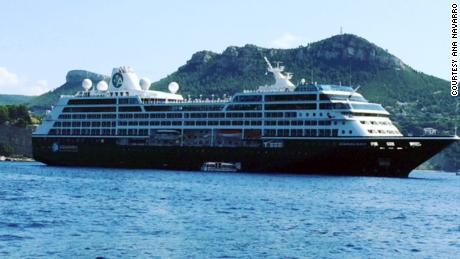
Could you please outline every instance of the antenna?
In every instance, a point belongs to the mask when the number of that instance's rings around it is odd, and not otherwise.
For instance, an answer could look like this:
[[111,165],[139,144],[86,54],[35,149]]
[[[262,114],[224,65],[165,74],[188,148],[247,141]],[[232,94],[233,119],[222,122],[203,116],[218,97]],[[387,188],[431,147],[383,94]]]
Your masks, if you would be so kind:
[[348,97],[347,98],[347,99],[349,103],[350,99],[355,92],[356,94],[357,90],[362,86],[358,85],[359,86],[352,90],[352,91]]
[[343,29],[341,25],[340,27],[340,35],[344,34],[343,33]]
[[274,69],[273,68],[271,64],[267,58],[268,57],[264,56],[264,60],[265,60],[267,64],[270,69]]

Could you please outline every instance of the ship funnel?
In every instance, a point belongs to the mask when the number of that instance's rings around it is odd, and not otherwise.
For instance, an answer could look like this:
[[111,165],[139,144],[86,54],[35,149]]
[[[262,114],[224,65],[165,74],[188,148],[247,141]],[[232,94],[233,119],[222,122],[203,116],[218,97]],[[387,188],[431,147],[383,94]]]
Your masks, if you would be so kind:
[[113,69],[111,78],[109,86],[109,90],[112,91],[128,91],[133,90],[142,91],[141,87],[139,83],[140,82],[138,76],[137,76],[132,68],[125,66],[124,67],[116,68]]

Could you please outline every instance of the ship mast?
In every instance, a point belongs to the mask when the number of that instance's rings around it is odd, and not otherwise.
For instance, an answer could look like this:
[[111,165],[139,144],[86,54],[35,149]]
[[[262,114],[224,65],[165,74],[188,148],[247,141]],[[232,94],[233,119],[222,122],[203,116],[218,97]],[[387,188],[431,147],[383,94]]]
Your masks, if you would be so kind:
[[264,87],[271,90],[275,90],[284,91],[282,90],[292,91],[295,89],[295,85],[289,80],[292,78],[292,73],[289,73],[283,74],[284,68],[284,66],[280,66],[280,62],[277,62],[277,66],[273,67],[267,58],[268,57],[264,57],[264,59],[267,64],[267,71],[272,73],[275,78],[275,84],[270,86]]

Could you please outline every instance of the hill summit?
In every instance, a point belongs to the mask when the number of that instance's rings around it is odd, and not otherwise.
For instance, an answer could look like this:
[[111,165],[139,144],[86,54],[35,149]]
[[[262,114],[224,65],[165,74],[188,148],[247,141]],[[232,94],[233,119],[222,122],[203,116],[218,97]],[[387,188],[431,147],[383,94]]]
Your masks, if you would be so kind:
[[109,77],[107,76],[91,72],[84,70],[72,70],[67,73],[66,78],[66,82],[58,88],[36,97],[30,100],[28,104],[34,112],[42,112],[48,109],[57,102],[61,95],[70,95],[82,90],[81,86],[84,79],[89,78],[95,84],[100,81],[103,80],[109,81]]

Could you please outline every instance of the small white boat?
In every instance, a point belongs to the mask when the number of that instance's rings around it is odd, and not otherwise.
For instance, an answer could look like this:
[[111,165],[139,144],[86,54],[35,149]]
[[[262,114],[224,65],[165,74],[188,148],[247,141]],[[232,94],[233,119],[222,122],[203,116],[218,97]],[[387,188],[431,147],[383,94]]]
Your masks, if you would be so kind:
[[221,172],[235,172],[241,169],[241,163],[236,163],[218,162],[205,162],[201,167],[201,171]]

